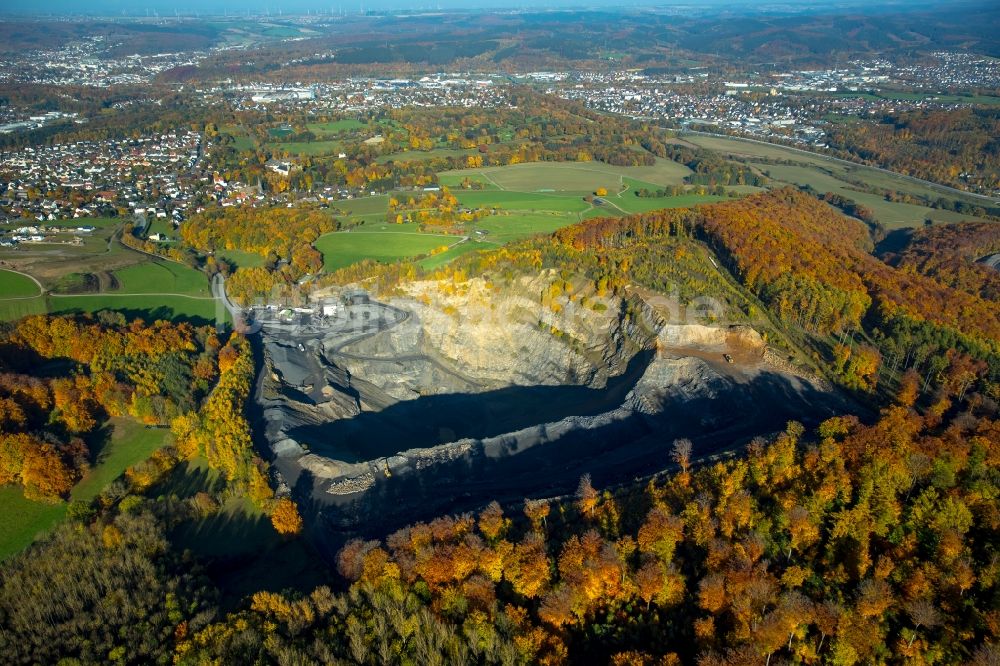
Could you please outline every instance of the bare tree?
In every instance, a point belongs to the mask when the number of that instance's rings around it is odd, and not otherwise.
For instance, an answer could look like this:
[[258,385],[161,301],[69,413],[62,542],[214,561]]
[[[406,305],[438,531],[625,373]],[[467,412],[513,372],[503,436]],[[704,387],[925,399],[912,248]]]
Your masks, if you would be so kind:
[[589,515],[596,506],[598,498],[598,494],[592,485],[590,474],[585,474],[581,476],[576,494],[578,507],[582,513]]
[[671,456],[674,462],[678,464],[685,473],[689,470],[693,446],[692,441],[686,438],[674,440],[672,454]]
[[909,641],[908,647],[912,645],[917,636],[916,631],[923,627],[930,629],[940,625],[941,623],[941,615],[931,602],[926,599],[916,599],[906,604],[905,609],[908,615],[915,626],[914,632]]

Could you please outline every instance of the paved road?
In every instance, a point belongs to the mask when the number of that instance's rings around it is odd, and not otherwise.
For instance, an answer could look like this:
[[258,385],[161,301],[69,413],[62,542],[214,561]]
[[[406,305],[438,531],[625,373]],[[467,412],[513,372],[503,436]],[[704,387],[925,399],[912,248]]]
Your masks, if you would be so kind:
[[991,203],[1000,203],[995,197],[965,191],[945,185],[911,176],[879,167],[852,161],[782,144],[741,137],[715,133],[691,130],[680,130],[678,134],[691,134],[719,138],[723,138],[775,147],[800,153],[813,157],[839,163],[850,166],[871,169],[911,182],[922,185],[950,194],[964,196]]
[[232,302],[227,295],[225,287],[225,277],[220,273],[216,273],[213,277],[211,282],[212,298],[219,300],[230,314],[234,323],[240,321],[243,310]]

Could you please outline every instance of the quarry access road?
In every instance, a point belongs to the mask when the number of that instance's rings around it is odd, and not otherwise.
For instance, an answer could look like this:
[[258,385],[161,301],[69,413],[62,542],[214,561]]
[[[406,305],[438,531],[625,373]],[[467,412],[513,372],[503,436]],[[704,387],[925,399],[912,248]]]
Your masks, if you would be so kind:
[[392,323],[384,328],[376,327],[371,330],[329,346],[324,339],[324,355],[328,357],[364,362],[408,363],[419,362],[427,362],[443,372],[452,376],[471,387],[482,387],[481,383],[466,375],[446,365],[439,359],[427,354],[408,354],[392,356],[376,356],[356,354],[344,351],[345,348],[379,334],[387,332],[409,321],[414,316],[410,311],[384,303],[379,303],[385,308],[394,312],[397,316]]

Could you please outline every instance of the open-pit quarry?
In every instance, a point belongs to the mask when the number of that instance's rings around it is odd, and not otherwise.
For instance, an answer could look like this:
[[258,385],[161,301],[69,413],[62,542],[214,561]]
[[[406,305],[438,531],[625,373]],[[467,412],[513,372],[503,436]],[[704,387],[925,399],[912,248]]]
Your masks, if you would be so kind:
[[589,473],[598,486],[648,475],[669,465],[672,441],[683,436],[693,440],[696,459],[745,442],[749,437],[782,429],[789,419],[815,421],[834,413],[840,403],[820,383],[775,360],[760,335],[747,325],[708,325],[681,320],[676,305],[656,294],[631,289],[623,298],[582,292],[550,296],[551,274],[497,284],[479,278],[457,284],[429,281],[406,284],[399,295],[377,301],[358,291],[336,292],[309,310],[257,310],[265,361],[257,389],[264,431],[280,481],[327,525],[349,531],[375,531],[422,517],[475,508],[493,499],[508,501],[572,492],[582,474]]

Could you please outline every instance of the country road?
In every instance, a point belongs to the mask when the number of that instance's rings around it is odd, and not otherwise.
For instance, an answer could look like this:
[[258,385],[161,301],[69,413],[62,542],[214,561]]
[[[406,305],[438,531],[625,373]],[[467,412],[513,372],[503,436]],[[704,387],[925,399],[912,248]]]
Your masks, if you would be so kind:
[[237,306],[229,299],[225,289],[225,277],[220,273],[216,273],[211,280],[212,297],[210,298],[220,301],[229,313],[234,323],[239,321],[239,317],[242,313],[242,309]]

